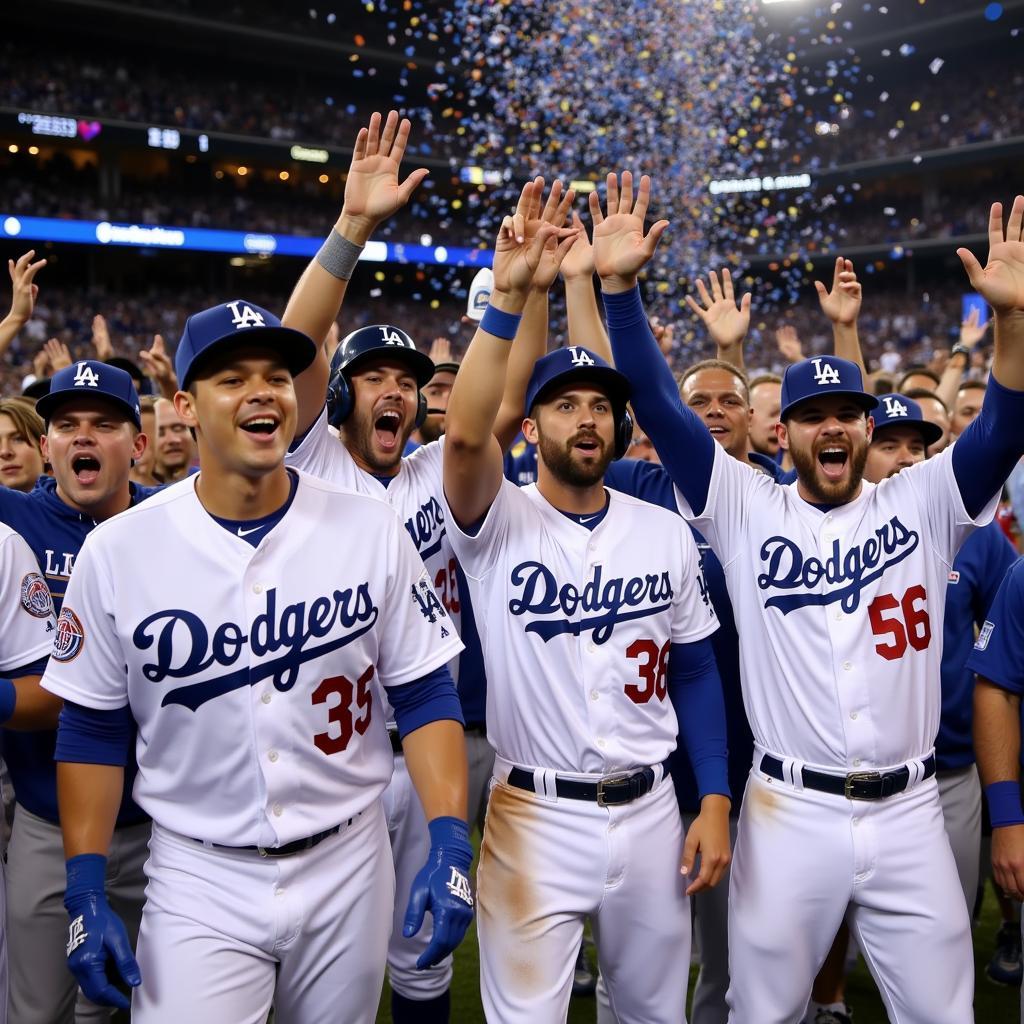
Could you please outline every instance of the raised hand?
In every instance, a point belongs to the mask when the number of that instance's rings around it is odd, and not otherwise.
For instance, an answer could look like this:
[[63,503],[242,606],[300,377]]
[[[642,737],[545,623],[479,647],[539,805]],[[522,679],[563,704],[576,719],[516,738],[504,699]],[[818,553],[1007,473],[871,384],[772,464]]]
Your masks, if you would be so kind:
[[802,344],[795,328],[791,325],[782,325],[776,330],[775,335],[777,346],[780,353],[788,362],[793,363],[803,360]]
[[30,319],[33,313],[35,301],[38,295],[39,287],[34,282],[35,275],[47,264],[47,259],[31,262],[36,250],[30,250],[15,261],[9,258],[8,265],[13,288],[11,309],[8,318],[23,325]]
[[[567,216],[575,199],[575,192],[570,189],[563,194],[563,184],[557,178],[553,183],[543,210],[539,209],[541,193],[535,191],[531,211],[533,215],[527,219],[525,229],[527,241],[531,239],[543,224],[549,224],[559,229],[563,228]],[[560,252],[557,245],[548,243],[542,250],[540,259],[533,278],[533,287],[540,291],[548,291],[557,277],[565,258],[578,242],[579,234],[582,230],[582,223],[577,227],[574,222],[573,229],[575,236],[572,244],[565,252]]]
[[668,358],[673,352],[675,347],[674,334],[674,325],[670,323],[666,324],[662,323],[659,317],[653,316],[649,318],[651,330],[661,352]]
[[451,343],[449,339],[442,336],[434,338],[429,351],[429,357],[435,364],[452,362],[452,354]]
[[[549,221],[541,221],[528,232],[528,224],[537,219],[534,215],[540,210],[540,199],[543,194],[544,178],[538,177],[524,186],[514,214],[503,218],[495,244],[493,268],[494,280],[493,303],[496,293],[524,295],[529,289],[543,257],[556,261],[555,270],[577,237],[576,229],[560,227]],[[544,250],[550,243],[554,252],[545,256]]]
[[178,382],[174,368],[166,349],[163,337],[157,333],[154,337],[152,349],[140,351],[139,356],[147,375],[157,383],[162,396],[172,398],[178,388]]
[[708,275],[711,287],[710,295],[701,278],[695,282],[701,300],[699,305],[691,296],[686,296],[687,305],[702,320],[711,338],[719,349],[727,350],[741,345],[749,329],[751,293],[744,294],[738,305],[735,300],[732,278],[729,269],[723,269],[720,284],[718,274],[712,270]]
[[110,358],[115,355],[106,320],[101,314],[96,314],[92,322],[92,343],[97,359],[102,361]]
[[994,203],[991,208],[989,223],[989,250],[987,263],[983,268],[976,257],[966,248],[958,248],[957,252],[974,289],[981,294],[997,314],[1004,315],[1024,313],[1024,240],[1021,235],[1024,224],[1024,196],[1018,195],[1013,203],[1004,235],[1002,220],[1003,211],[1001,203]]
[[346,228],[342,233],[352,241],[360,244],[364,243],[379,223],[391,216],[407,203],[415,190],[430,172],[424,167],[411,172],[404,182],[399,182],[400,166],[405,153],[412,124],[407,118],[400,119],[397,111],[391,110],[381,127],[381,114],[374,112],[367,127],[362,128],[358,133],[346,182],[344,202],[341,218]]
[[572,226],[579,232],[576,240],[563,260],[560,271],[563,278],[566,282],[576,279],[590,280],[595,272],[593,247],[582,220],[578,213],[574,211],[572,217]]
[[840,257],[836,258],[832,287],[830,291],[821,281],[814,281],[821,309],[832,323],[850,326],[855,324],[860,310],[862,298],[862,288],[857,279],[852,261]]
[[589,195],[589,206],[593,223],[593,244],[595,268],[602,281],[603,290],[611,292],[631,290],[635,285],[637,274],[653,257],[662,234],[669,225],[667,220],[659,220],[644,235],[644,224],[650,200],[651,181],[649,176],[642,175],[634,204],[633,180],[631,173],[627,171],[621,175],[621,187],[616,174],[610,173],[607,178],[607,214],[602,212],[599,196],[595,191]]
[[50,338],[43,346],[52,374],[71,365],[73,360],[66,344],[56,338]]

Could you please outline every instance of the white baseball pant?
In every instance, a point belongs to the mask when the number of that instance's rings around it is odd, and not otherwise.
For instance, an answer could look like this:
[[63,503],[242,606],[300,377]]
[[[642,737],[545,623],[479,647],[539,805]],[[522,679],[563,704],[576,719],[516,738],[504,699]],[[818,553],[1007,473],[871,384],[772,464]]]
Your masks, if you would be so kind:
[[980,869],[981,845],[981,809],[982,799],[981,784],[976,765],[972,764],[966,767],[947,772],[940,772],[937,776],[939,797],[942,808],[945,827],[953,853],[960,882],[969,914],[973,913],[977,892]]

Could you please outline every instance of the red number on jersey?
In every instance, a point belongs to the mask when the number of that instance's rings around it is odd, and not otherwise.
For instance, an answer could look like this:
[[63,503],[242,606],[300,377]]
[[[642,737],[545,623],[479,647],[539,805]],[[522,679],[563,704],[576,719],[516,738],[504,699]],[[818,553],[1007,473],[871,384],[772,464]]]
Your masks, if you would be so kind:
[[447,569],[441,568],[437,573],[434,580],[434,588],[446,610],[450,613],[459,614],[460,608],[456,571],[456,559],[450,559]]
[[[374,668],[371,664],[362,674],[355,685],[344,675],[324,679],[313,692],[311,698],[312,704],[328,704],[328,722],[338,724],[337,734],[332,735],[331,731],[315,734],[313,738],[314,744],[327,756],[346,750],[354,732],[363,735],[369,727],[372,713],[372,693],[368,687],[374,673]],[[362,713],[353,721],[353,696],[355,700],[355,706]],[[329,704],[330,695],[338,695],[337,703]]]
[[[931,638],[930,620],[925,603],[927,598],[925,589],[921,584],[909,587],[899,602],[893,594],[880,595],[869,606],[868,611],[873,634],[877,637],[889,636],[889,642],[876,644],[875,651],[887,660],[898,660],[905,654],[908,645],[918,652],[928,649]],[[897,614],[886,618],[886,613],[893,612],[899,609],[902,613],[902,620]]]
[[639,661],[638,670],[643,686],[633,683],[627,683],[624,688],[627,696],[636,704],[648,703],[655,695],[663,702],[667,694],[667,670],[671,641],[666,642],[660,649],[653,639],[639,639],[630,644],[626,651],[626,657]]

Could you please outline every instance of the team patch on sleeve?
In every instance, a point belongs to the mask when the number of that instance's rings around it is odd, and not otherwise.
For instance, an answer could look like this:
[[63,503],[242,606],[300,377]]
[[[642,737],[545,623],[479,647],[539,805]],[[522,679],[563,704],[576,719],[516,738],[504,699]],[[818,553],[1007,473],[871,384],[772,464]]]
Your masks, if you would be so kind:
[[983,624],[973,649],[978,651],[982,651],[986,650],[995,626],[993,622],[986,620]]
[[26,574],[21,582],[21,604],[28,613],[37,618],[47,618],[54,614],[52,599],[48,586],[42,576],[35,572]]
[[[432,585],[425,569],[411,588],[411,599],[415,602],[424,618],[433,625],[440,619],[448,618],[447,614]],[[443,631],[443,635],[447,636],[447,631]]]
[[85,635],[84,628],[78,617],[71,608],[65,605],[58,618],[52,657],[61,662],[70,662],[80,653],[84,643]]

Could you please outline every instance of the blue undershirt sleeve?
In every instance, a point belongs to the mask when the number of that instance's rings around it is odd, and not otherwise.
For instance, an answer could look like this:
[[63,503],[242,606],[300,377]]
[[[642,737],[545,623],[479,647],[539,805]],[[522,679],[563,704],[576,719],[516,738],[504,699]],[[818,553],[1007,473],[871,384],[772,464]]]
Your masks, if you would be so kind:
[[616,367],[627,376],[632,386],[631,401],[639,422],[653,443],[674,484],[678,487],[695,515],[700,515],[705,509],[714,459],[714,440],[700,419],[681,402],[674,377],[652,334],[637,287],[629,292],[603,295],[608,331]]
[[453,720],[464,726],[464,720],[461,705],[453,678],[447,666],[443,667],[409,684],[385,688],[389,700],[394,710],[399,735],[403,739],[410,733],[434,721]]
[[669,695],[676,713],[681,740],[692,766],[700,798],[710,794],[721,794],[729,797],[725,704],[721,683],[710,637],[686,644],[672,644],[669,661]]
[[962,433],[953,447],[952,458],[953,471],[968,515],[974,518],[978,516],[995,494],[999,492],[1016,464],[1024,453],[1024,391],[1012,390],[1001,385],[994,377],[990,377],[981,411],[977,417]]
[[66,700],[59,719],[54,759],[59,762],[95,764],[123,767],[128,763],[133,727],[133,719],[129,705],[113,710],[100,710],[86,707]]

